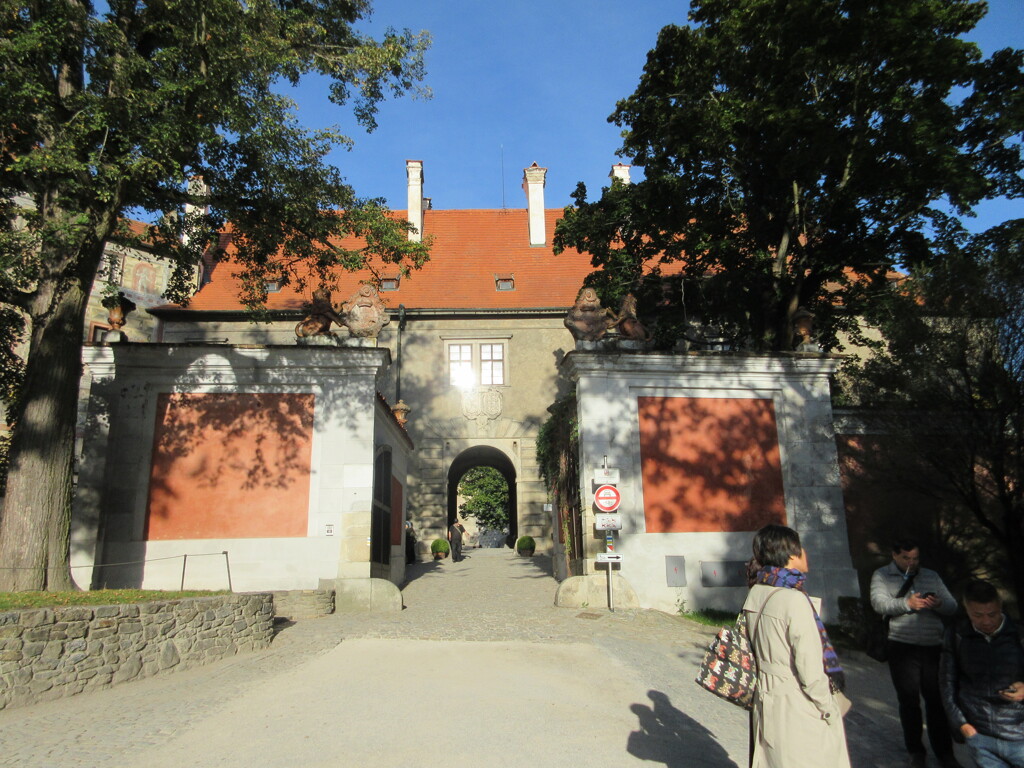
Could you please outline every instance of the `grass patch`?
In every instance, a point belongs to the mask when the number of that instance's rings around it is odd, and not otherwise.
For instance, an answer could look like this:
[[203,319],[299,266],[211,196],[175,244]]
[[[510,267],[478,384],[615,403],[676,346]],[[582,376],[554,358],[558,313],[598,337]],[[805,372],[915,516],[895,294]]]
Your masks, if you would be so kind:
[[79,591],[54,591],[0,592],[0,611],[67,606],[85,606],[136,603],[231,594],[227,591],[170,591],[127,589]]
[[703,625],[718,627],[732,625],[736,619],[736,613],[729,612],[710,608],[696,610],[679,612],[682,617]]

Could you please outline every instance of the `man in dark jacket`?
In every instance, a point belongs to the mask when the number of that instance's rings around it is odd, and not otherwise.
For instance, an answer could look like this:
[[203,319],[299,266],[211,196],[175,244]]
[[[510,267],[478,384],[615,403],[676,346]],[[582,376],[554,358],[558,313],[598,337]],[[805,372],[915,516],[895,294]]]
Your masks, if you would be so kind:
[[998,591],[985,581],[971,581],[965,590],[964,603],[967,618],[948,630],[944,641],[940,670],[940,684],[944,705],[952,727],[963,736],[979,768],[1024,768],[1024,646],[1015,624],[1003,613]]
[[[890,619],[887,649],[889,667],[899,706],[899,715],[911,768],[924,768],[927,763],[922,739],[924,719],[927,719],[927,734],[935,756],[942,768],[960,768],[953,754],[952,738],[943,708],[938,682],[939,666],[944,629],[943,617],[952,616],[956,610],[956,601],[935,571],[920,567],[920,548],[914,540],[900,539],[892,545],[892,562],[873,573],[870,591],[871,607],[879,615]],[[924,714],[920,705],[923,698]]]

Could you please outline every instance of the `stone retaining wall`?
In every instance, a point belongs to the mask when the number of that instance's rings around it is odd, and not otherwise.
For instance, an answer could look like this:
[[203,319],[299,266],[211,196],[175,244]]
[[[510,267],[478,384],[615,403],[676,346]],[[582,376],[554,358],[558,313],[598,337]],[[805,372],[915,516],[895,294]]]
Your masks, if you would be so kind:
[[317,590],[305,590],[273,591],[272,596],[275,616],[292,620],[320,618],[335,613],[335,594],[333,590]]
[[167,671],[197,666],[241,652],[266,648],[272,639],[273,599],[269,593],[252,593],[108,606],[71,606],[0,613],[0,709],[68,696]]

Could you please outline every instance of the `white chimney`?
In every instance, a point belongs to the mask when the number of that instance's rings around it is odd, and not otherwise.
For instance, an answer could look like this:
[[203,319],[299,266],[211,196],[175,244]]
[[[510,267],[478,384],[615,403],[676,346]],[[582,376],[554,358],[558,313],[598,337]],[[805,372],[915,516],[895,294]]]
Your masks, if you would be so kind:
[[529,168],[524,169],[523,188],[527,196],[530,246],[542,246],[546,243],[544,197],[544,190],[547,168],[540,168],[535,161]]
[[[191,229],[194,225],[194,218],[209,213],[209,206],[204,204],[197,206],[187,201],[184,206],[184,216],[185,228],[181,235],[181,239],[184,245],[188,246],[192,238]],[[189,179],[187,190],[189,195],[205,198],[209,196],[209,189],[201,176],[196,176]]]
[[406,160],[408,183],[408,219],[416,229],[408,233],[408,240],[421,243],[422,237],[424,220],[423,213],[423,162],[418,160]]
[[630,165],[619,163],[614,164],[609,175],[614,185],[616,179],[627,185],[631,183],[630,174]]

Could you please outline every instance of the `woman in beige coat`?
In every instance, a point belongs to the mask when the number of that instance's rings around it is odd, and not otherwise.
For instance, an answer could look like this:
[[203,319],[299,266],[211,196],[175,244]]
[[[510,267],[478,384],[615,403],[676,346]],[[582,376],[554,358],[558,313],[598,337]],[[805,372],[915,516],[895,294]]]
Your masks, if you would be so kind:
[[754,555],[762,567],[743,607],[748,633],[758,666],[758,681],[753,710],[753,768],[846,768],[850,766],[842,717],[835,694],[843,685],[842,671],[823,626],[803,589],[807,568],[807,558],[796,532],[784,526],[770,525],[759,531],[754,541]]

